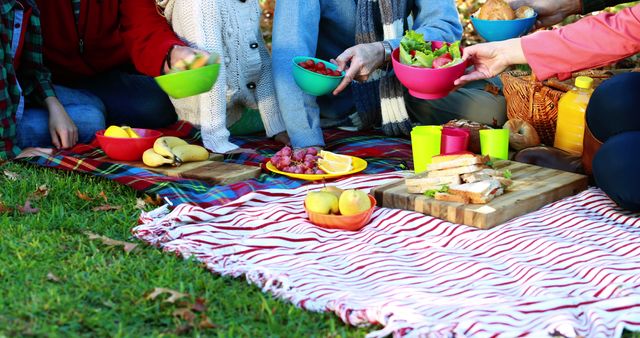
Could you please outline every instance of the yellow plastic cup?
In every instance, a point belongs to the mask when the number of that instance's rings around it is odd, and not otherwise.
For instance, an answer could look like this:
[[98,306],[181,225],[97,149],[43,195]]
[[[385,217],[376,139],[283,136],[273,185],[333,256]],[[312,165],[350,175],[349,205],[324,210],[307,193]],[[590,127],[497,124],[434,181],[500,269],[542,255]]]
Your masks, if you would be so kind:
[[482,155],[488,155],[493,158],[506,160],[508,159],[509,139],[509,129],[484,129],[479,131],[479,134],[481,146],[481,151]]
[[412,129],[411,134],[412,151],[413,155],[414,171],[416,173],[424,172],[427,168],[427,165],[431,163],[432,157],[440,154],[442,127],[440,126],[417,126]]

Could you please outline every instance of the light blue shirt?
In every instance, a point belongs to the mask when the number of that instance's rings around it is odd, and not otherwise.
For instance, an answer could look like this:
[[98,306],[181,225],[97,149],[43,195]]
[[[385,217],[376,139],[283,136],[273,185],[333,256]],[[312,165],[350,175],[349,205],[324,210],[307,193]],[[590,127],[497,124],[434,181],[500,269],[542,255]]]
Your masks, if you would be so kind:
[[[319,98],[303,93],[295,83],[291,70],[292,58],[296,56],[314,56],[326,60],[335,58],[348,48],[355,45],[355,37],[357,13],[356,6],[357,2],[353,0],[277,0],[276,4],[272,45],[274,78],[278,102],[284,118],[288,133],[294,147],[322,146],[324,143],[320,126],[320,109],[324,116],[334,118],[343,117],[353,110],[354,105],[351,90],[348,88],[337,97],[330,94]],[[424,34],[426,40],[455,41],[461,39],[462,29],[454,0],[392,0],[396,1],[408,1],[406,17],[410,16],[413,22],[412,29]],[[400,39],[389,40],[393,48],[398,47]],[[382,30],[381,21],[377,29]]]

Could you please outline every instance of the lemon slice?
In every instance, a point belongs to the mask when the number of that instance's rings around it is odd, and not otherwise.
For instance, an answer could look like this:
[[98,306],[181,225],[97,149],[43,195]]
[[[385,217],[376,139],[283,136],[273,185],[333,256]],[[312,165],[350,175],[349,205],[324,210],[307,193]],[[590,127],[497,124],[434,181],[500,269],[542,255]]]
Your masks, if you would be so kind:
[[128,138],[130,137],[128,133],[122,128],[118,126],[112,125],[107,128],[104,133],[104,136],[111,137],[124,138]]
[[349,156],[336,154],[328,151],[322,150],[320,153],[320,155],[323,159],[334,162],[346,163],[350,165],[352,164],[352,158]]
[[322,158],[317,160],[317,163],[319,168],[325,172],[329,174],[343,174],[347,173],[353,169],[351,163],[340,162],[332,161]]
[[131,127],[127,126],[122,126],[121,128],[126,131],[129,137],[132,138],[140,138],[140,135],[134,130]]

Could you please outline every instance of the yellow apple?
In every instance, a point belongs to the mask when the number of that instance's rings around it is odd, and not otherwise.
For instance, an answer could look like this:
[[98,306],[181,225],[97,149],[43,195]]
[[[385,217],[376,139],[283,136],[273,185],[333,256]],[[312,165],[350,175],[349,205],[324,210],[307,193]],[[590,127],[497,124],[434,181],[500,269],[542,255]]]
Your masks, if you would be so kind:
[[339,209],[341,214],[346,216],[358,214],[363,212],[371,208],[371,202],[367,194],[360,190],[355,190],[345,190],[341,195],[339,199]]
[[339,212],[339,201],[337,197],[332,193],[324,191],[313,191],[308,193],[305,199],[305,204],[308,210],[312,212],[323,214],[328,214],[333,213],[335,214]]

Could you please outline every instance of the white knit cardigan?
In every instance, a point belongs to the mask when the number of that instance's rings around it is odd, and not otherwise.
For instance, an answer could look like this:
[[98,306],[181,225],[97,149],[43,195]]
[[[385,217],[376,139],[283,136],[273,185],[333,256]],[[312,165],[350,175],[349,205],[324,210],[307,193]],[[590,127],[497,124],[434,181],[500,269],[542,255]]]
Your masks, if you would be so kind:
[[211,91],[207,93],[182,99],[172,99],[179,118],[190,122],[200,127],[204,145],[213,152],[223,153],[236,149],[237,145],[230,142],[227,127],[238,121],[245,107],[259,110],[268,136],[273,136],[285,130],[285,125],[278,106],[272,76],[271,57],[265,45],[260,29],[260,8],[257,0],[242,1],[224,0],[156,0],[158,5],[164,9],[164,15],[178,36],[192,47],[216,53],[221,56],[221,65],[218,79]]

